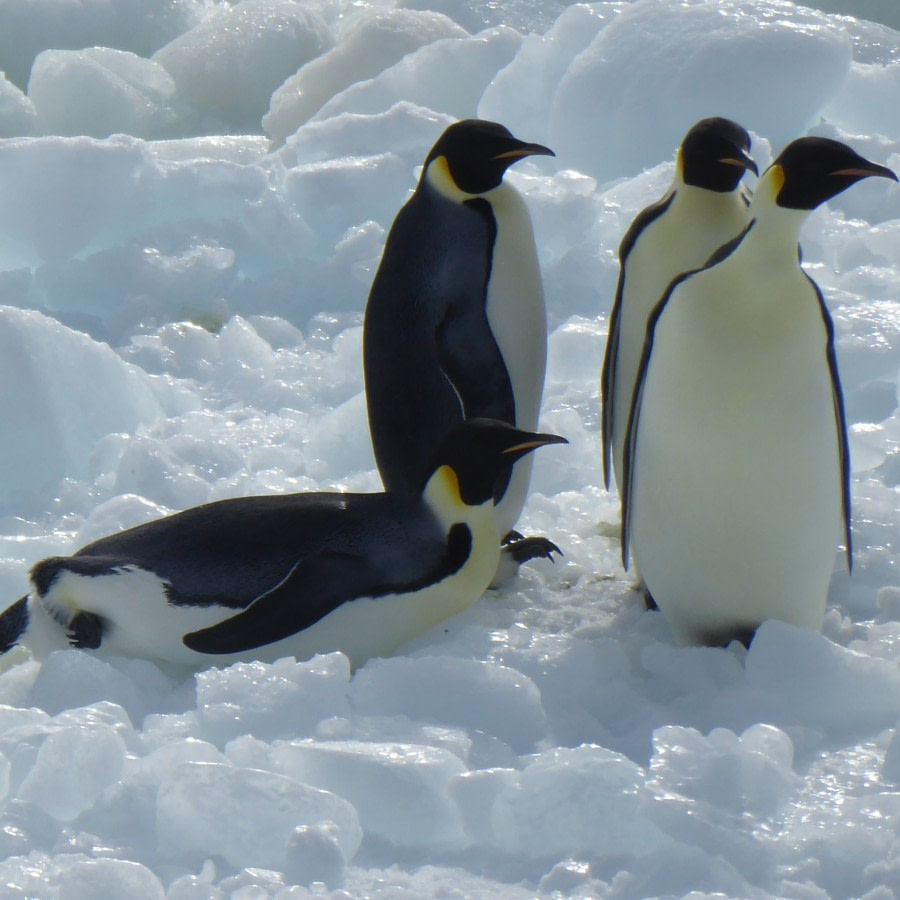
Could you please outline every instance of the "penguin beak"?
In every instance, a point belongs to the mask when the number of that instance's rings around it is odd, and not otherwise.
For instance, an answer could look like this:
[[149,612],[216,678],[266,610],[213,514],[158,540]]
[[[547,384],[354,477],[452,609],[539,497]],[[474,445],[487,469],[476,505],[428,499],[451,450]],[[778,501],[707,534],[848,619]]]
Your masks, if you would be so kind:
[[522,143],[518,147],[501,153],[493,157],[493,161],[510,160],[514,160],[533,155],[542,155],[554,157],[556,154],[550,149],[542,145],[534,143]]
[[739,168],[753,172],[757,176],[759,175],[758,168],[756,164],[749,155],[742,151],[736,156],[719,159],[718,162],[723,164],[735,166]]
[[530,439],[516,444],[501,451],[503,455],[523,455],[543,446],[551,444],[569,444],[568,440],[562,436],[544,433],[535,433],[530,436]]
[[898,176],[889,168],[874,163],[870,163],[865,166],[855,167],[851,167],[835,171],[831,173],[832,175],[850,177],[856,179],[860,179],[872,176],[885,177],[898,182]]

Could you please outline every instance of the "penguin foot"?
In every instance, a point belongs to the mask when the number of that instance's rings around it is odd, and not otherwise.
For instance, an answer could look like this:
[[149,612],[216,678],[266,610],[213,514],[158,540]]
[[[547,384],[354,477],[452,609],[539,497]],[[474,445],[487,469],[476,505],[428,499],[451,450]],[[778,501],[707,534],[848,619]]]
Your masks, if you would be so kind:
[[501,545],[505,546],[524,540],[524,535],[513,529],[506,534],[501,541]]
[[647,610],[658,610],[659,608],[651,593],[643,582],[638,586],[643,596],[645,606]]
[[547,558],[553,561],[552,553],[556,552],[563,556],[561,549],[547,538],[541,537],[524,538],[519,536],[510,541],[504,540],[504,545],[501,552],[498,567],[489,587],[495,589],[501,587],[514,578],[521,564],[535,558]]
[[98,649],[101,643],[103,632],[103,623],[101,618],[95,614],[86,612],[79,612],[71,620],[68,627],[68,639],[72,647],[79,649]]
[[546,558],[553,562],[553,552],[563,555],[561,549],[554,543],[543,536],[526,538],[519,535],[517,540],[505,541],[503,553],[510,556],[518,565],[536,558]]

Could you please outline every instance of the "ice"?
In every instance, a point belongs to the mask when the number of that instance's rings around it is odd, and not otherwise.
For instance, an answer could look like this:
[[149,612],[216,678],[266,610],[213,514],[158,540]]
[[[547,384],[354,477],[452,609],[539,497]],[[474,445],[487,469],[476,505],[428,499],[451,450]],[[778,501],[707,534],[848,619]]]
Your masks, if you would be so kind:
[[178,100],[191,106],[193,112],[184,124],[189,134],[198,133],[192,126],[212,130],[218,127],[224,133],[259,132],[262,115],[274,90],[303,65],[329,48],[333,40],[330,28],[318,13],[290,0],[243,0],[233,6],[220,6],[196,26],[158,50],[152,59],[163,66],[176,82]]
[[319,111],[328,100],[353,85],[373,78],[408,54],[438,39],[465,36],[467,32],[442,15],[428,11],[397,9],[374,9],[358,13],[345,24],[334,47],[301,68],[273,93],[269,110],[261,122],[275,142],[282,142]]
[[747,658],[747,679],[750,684],[770,696],[777,690],[784,715],[790,720],[840,733],[845,729],[871,727],[878,723],[900,717],[900,673],[894,663],[859,653],[837,645],[822,635],[771,620],[760,627]]
[[33,104],[23,91],[7,79],[4,73],[0,73],[0,138],[4,138],[31,134],[35,128],[36,113]]
[[273,763],[295,779],[336,793],[348,799],[358,813],[363,830],[400,847],[424,848],[433,847],[442,850],[460,849],[468,843],[462,829],[459,812],[450,795],[450,785],[453,779],[467,771],[462,761],[450,751],[423,745],[353,741],[292,741],[277,743],[272,754]]
[[[175,114],[168,105],[175,91],[175,83],[163,66],[128,51],[97,47],[80,51],[48,50],[39,54],[34,61],[28,85],[28,97],[37,112],[37,127],[41,133],[67,135],[87,134],[96,137],[107,137],[114,133],[125,133],[142,137],[152,137],[164,134],[174,126]],[[94,104],[87,108],[82,104],[85,97],[94,98]]]
[[260,663],[237,664],[225,670],[211,669],[197,675],[197,703],[200,725],[215,741],[220,743],[245,734],[253,734],[266,741],[300,734],[309,736],[323,719],[349,715],[348,684],[350,676],[349,662],[344,654],[334,653],[298,665],[293,659],[283,659],[271,665]]
[[631,854],[650,848],[660,840],[654,829],[641,820],[640,811],[644,774],[640,768],[624,756],[597,746],[585,745],[574,748],[557,748],[540,755],[524,767],[517,781],[499,794],[492,813],[500,846],[510,852],[530,858],[555,859],[568,853]]
[[529,34],[524,38],[521,48],[510,63],[500,70],[485,90],[478,108],[479,116],[490,120],[501,121],[515,134],[549,132],[549,119],[559,82],[571,63],[591,42],[597,33],[624,4],[618,3],[597,3],[589,5],[580,3],[568,6],[545,34]]
[[896,140],[900,139],[900,116],[892,107],[892,99],[900,89],[900,63],[885,64],[879,63],[870,64],[854,62],[841,88],[824,109],[823,114],[829,121],[834,122],[847,131],[854,134],[878,133]]
[[478,102],[494,75],[514,57],[521,43],[521,35],[512,28],[502,26],[465,38],[447,38],[436,41],[406,56],[399,62],[370,80],[354,84],[323,105],[316,117],[325,118],[343,113],[371,114],[387,110],[401,100],[442,111],[456,118],[470,118],[475,116]]
[[326,791],[317,789],[280,774],[216,763],[184,762],[169,769],[160,787],[156,813],[161,855],[174,860],[187,860],[215,855],[224,857],[232,867],[258,866],[283,870],[288,852],[295,863],[297,854],[296,827],[333,823],[338,845],[345,860],[353,859],[362,837],[356,812],[348,802]]
[[13,0],[4,0],[0,6],[0,57],[10,79],[24,89],[27,82],[33,59],[40,52],[49,48],[80,50],[86,47],[99,46],[114,47],[146,56],[199,22],[208,11],[210,5],[203,0],[170,0],[166,2],[144,3],[140,0],[32,0],[27,5]]
[[67,329],[52,318],[33,311],[0,306],[0,416],[12,423],[30,422],[30,426],[19,428],[16,440],[4,442],[0,455],[0,502],[5,506],[15,497],[27,501],[34,492],[58,481],[62,476],[85,477],[91,453],[101,437],[116,431],[133,432],[143,425],[152,424],[162,412],[145,380],[146,376],[124,363],[109,347],[90,340],[86,335]]
[[133,861],[110,859],[84,859],[76,862],[64,871],[60,878],[58,895],[61,900],[94,900],[99,897],[140,897],[149,900],[164,900],[166,892],[161,882],[147,867]]
[[[96,724],[88,730],[77,726],[66,728],[50,735],[42,745],[33,766],[17,792],[19,799],[33,803],[56,819],[65,822],[70,821],[92,806],[103,790],[119,780],[124,766],[126,748],[122,739],[113,729]],[[71,778],[72,768],[80,773],[78,778]]]
[[[681,4],[666,0],[639,0],[628,6],[596,35],[590,45],[575,58],[559,82],[551,112],[549,143],[569,164],[602,180],[633,174],[670,156],[686,130],[684,126],[710,114],[727,116],[780,145],[815,123],[817,114],[842,83],[852,60],[849,37],[839,26],[820,13],[770,0],[756,2],[752,19],[745,16],[746,5],[737,0],[713,4],[697,0]],[[779,92],[776,104],[758,87],[763,82]],[[639,61],[653,58],[654,64],[646,67]]]
[[529,752],[546,733],[546,721],[539,690],[532,680],[513,669],[479,661],[425,656],[407,659],[375,660],[363,669],[354,680],[351,696],[354,709],[360,715],[407,716],[413,719],[426,721],[438,714],[437,724],[460,726],[470,731],[490,733],[519,752]]
[[[612,0],[580,6],[557,0],[414,0],[410,2],[154,0],[0,0],[0,290],[0,412],[7,427],[0,462],[0,606],[24,595],[30,565],[116,531],[210,499],[291,491],[380,489],[367,432],[361,350],[363,305],[389,228],[439,133],[457,116],[478,112],[556,150],[557,157],[519,163],[506,177],[524,194],[535,226],[551,327],[541,427],[570,439],[536,457],[532,493],[518,528],[554,539],[566,555],[523,565],[516,581],[399,650],[352,673],[343,654],[190,671],[62,648],[39,661],[18,647],[0,661],[0,881],[3,897],[295,898],[588,896],[886,897],[900,893],[900,740],[900,603],[897,495],[900,473],[900,308],[897,301],[900,188],[872,178],[817,209],[802,230],[804,264],[832,311],[851,438],[855,568],[849,577],[837,558],[822,635],[771,622],[763,625],[750,649],[678,647],[660,613],[646,611],[619,559],[618,495],[601,489],[598,384],[621,237],[637,212],[666,191],[679,139],[700,115],[729,114],[753,131],[753,155],[761,166],[801,132],[833,137],[900,171],[900,40],[894,0],[819,0],[819,12],[784,0]],[[60,629],[43,618],[48,644],[65,645]]]

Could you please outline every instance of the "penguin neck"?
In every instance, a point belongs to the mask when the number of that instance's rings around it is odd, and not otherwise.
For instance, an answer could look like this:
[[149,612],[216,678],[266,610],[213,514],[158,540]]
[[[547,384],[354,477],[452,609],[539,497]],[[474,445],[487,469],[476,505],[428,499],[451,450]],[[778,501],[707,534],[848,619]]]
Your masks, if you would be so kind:
[[444,528],[448,528],[454,524],[462,522],[474,526],[473,530],[492,532],[498,546],[500,539],[499,529],[495,520],[493,498],[489,498],[481,505],[468,505],[461,498],[457,473],[450,467],[445,465],[438,468],[429,479],[424,487],[423,498],[426,504]]
[[796,269],[800,261],[799,238],[801,229],[808,216],[808,211],[782,208],[772,203],[763,202],[757,203],[755,197],[750,209],[751,226],[744,240],[744,253],[756,255],[763,258],[764,271],[773,272],[782,271],[787,268]]
[[715,191],[685,183],[680,175],[676,174],[670,190],[674,195],[672,202],[673,207],[678,207],[685,210],[685,214],[689,215],[691,209],[695,208],[702,211],[702,215],[706,216],[719,210],[725,212],[742,206],[743,202],[740,198],[738,191],[726,192]]
[[787,268],[797,268],[799,264],[799,237],[801,229],[811,211],[786,208],[778,205],[777,196],[783,185],[784,181],[780,167],[773,166],[763,174],[754,193],[749,210],[752,226],[744,241],[745,247],[743,252],[757,254],[765,258],[762,273],[782,271]]
[[450,172],[446,157],[439,156],[430,163],[425,171],[423,180],[430,187],[446,198],[460,204],[478,197],[490,199],[491,195],[503,188],[503,182],[495,188],[480,194],[474,194],[461,190],[456,184]]

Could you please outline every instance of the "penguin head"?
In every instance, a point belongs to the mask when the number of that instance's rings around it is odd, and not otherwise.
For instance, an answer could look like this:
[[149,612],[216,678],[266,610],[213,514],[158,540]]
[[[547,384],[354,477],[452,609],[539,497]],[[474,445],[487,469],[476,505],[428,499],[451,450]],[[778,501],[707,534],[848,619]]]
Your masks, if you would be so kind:
[[515,462],[541,446],[558,443],[569,443],[566,439],[558,435],[525,431],[498,420],[485,418],[474,418],[463,421],[449,432],[438,448],[431,471],[436,472],[445,468],[451,470],[457,481],[459,498],[468,506],[479,506],[493,498],[495,484],[499,476]]
[[697,122],[685,135],[678,153],[678,165],[682,180],[686,184],[721,193],[729,193],[735,190],[747,169],[758,175],[757,166],[749,155],[751,140],[746,130],[731,120],[720,117],[710,117]]
[[765,181],[771,185],[777,206],[787,209],[810,211],[862,179],[872,176],[885,177],[897,181],[897,175],[888,168],[869,161],[841,142],[823,137],[804,137],[793,141],[785,148],[764,174]]
[[425,161],[424,172],[434,161],[442,159],[455,186],[462,192],[473,195],[482,194],[499,186],[507,168],[520,159],[533,155],[556,155],[548,148],[539,144],[525,142],[516,138],[502,125],[485,120],[470,119],[457,122],[447,128],[432,148]]

